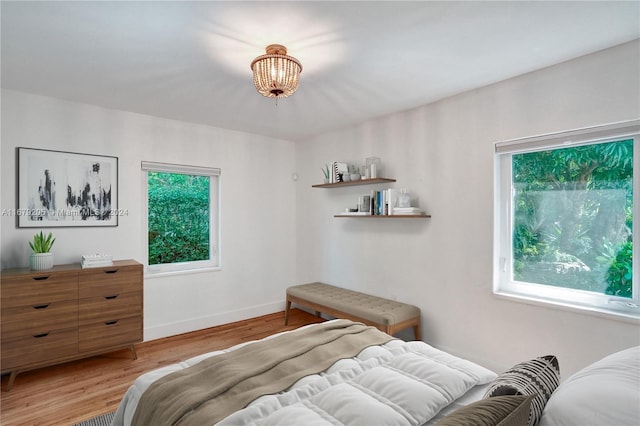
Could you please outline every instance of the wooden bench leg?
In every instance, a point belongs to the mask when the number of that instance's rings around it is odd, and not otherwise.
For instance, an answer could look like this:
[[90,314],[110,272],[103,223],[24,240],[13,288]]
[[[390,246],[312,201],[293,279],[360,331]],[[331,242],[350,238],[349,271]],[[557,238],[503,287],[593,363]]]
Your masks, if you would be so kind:
[[291,303],[293,303],[289,300],[286,300],[285,315],[285,320],[284,324],[287,325],[288,325],[289,317],[289,312],[291,307]]
[[414,325],[413,328],[414,333],[415,337],[415,340],[418,341],[422,340],[421,335],[421,327],[419,322],[418,324]]

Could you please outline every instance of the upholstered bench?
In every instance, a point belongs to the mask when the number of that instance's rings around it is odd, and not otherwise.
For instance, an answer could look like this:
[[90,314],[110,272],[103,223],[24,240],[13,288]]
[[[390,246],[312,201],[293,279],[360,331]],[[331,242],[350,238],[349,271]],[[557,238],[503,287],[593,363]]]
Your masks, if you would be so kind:
[[420,309],[415,306],[338,287],[318,282],[306,284],[298,285],[287,288],[286,295],[285,324],[288,324],[289,314],[292,302],[299,305],[315,310],[317,316],[323,313],[336,317],[357,321],[374,326],[390,335],[409,327],[413,327],[415,339],[421,340]]

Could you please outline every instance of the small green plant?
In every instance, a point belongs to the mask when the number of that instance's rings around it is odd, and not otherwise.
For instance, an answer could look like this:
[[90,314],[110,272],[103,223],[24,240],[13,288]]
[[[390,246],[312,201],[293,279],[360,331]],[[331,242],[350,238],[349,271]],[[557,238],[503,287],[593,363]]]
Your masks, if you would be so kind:
[[330,170],[328,165],[326,163],[323,169],[321,169],[323,173],[326,180],[329,180],[330,174]]
[[33,238],[33,242],[29,242],[30,247],[34,253],[48,253],[55,241],[55,239],[50,231],[46,238],[41,230],[39,234],[35,234]]

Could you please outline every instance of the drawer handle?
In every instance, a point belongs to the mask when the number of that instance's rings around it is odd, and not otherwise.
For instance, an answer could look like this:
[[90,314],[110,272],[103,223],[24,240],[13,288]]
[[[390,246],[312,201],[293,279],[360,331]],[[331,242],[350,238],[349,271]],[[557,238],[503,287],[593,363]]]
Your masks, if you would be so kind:
[[36,277],[32,277],[33,280],[42,281],[40,280],[45,280],[49,278],[49,276],[40,276]]
[[110,321],[103,323],[108,326],[110,325],[114,325],[118,323],[118,320],[112,320],[114,321]]
[[110,296],[105,296],[104,298],[108,300],[112,300],[117,298],[120,295],[112,295]]
[[32,336],[35,338],[41,338],[45,337],[49,335],[49,332],[45,333],[43,333]]
[[104,270],[104,273],[109,274],[113,274],[118,272],[118,269],[114,269],[112,270]]
[[33,306],[33,308],[39,310],[47,308],[50,305],[48,304],[45,304],[41,305],[37,305]]

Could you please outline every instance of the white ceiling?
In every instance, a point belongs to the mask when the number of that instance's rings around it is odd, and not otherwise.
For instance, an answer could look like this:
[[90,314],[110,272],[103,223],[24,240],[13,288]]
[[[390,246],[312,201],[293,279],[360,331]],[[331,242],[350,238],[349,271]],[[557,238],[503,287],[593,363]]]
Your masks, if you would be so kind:
[[[351,125],[379,116],[410,108],[640,38],[640,2],[636,1],[499,1],[463,1],[249,2],[170,2],[166,1],[62,2],[1,1],[1,83],[6,88],[139,113],[295,140]],[[253,86],[249,63],[270,43],[284,44],[303,65],[300,88],[292,97],[278,101],[260,96]]]

